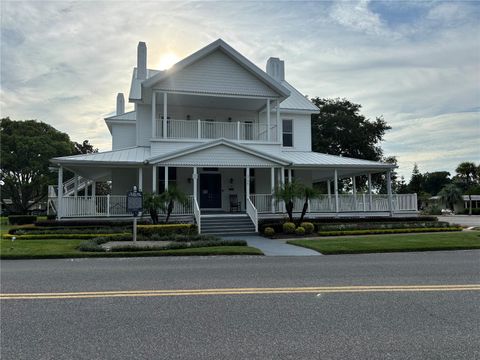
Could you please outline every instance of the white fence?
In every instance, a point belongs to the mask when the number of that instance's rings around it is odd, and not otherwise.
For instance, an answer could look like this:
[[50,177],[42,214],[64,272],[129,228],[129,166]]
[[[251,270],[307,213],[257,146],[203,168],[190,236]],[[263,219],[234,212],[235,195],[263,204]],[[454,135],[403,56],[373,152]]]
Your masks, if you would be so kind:
[[[224,122],[214,121],[192,120],[186,120],[168,119],[166,122],[166,138],[179,139],[213,139],[224,138],[233,140],[252,141],[266,141],[277,142],[277,125],[270,126],[270,140],[268,140],[268,128],[267,124],[263,124],[251,122]],[[156,132],[155,136],[162,139],[164,131],[164,119],[156,119]]]
[[[352,194],[338,194],[338,212],[387,212],[390,208],[388,202],[388,195],[382,194],[358,194],[355,196]],[[309,200],[308,212],[319,213],[332,212],[336,212],[336,200],[334,195],[327,195],[325,194]],[[417,211],[417,194],[393,194],[392,198],[393,212]],[[259,213],[272,213],[272,194],[257,194],[250,196],[253,204],[257,209]],[[304,205],[304,201],[300,199],[296,199],[294,203],[294,212],[301,212]],[[274,199],[273,204],[276,213],[281,211],[278,210],[282,209],[282,204]]]

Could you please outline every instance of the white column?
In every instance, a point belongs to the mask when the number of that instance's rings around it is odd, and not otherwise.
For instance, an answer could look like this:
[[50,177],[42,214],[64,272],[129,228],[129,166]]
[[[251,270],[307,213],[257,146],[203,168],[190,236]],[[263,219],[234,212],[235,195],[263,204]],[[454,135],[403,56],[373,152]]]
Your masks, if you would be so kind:
[[337,169],[334,169],[334,186],[335,204],[335,212],[339,213],[339,204],[338,187],[338,174]]
[[168,189],[168,182],[169,176],[168,176],[169,171],[169,167],[167,166],[165,166],[164,177],[165,187],[165,191],[169,190]]
[[89,180],[85,179],[84,192],[84,199],[87,199],[88,195],[88,181]]
[[74,197],[77,198],[78,194],[78,174],[75,173],[74,176]]
[[292,183],[292,170],[290,167],[288,170],[288,182],[291,183]]
[[92,198],[95,198],[96,194],[96,181],[93,181],[92,184]]
[[267,115],[267,141],[270,141],[271,136],[270,133],[271,129],[270,108],[270,99],[267,99],[266,107]]
[[371,173],[368,173],[368,185],[369,203],[369,211],[372,211],[372,180]]
[[275,185],[275,169],[273,166],[271,169],[271,209],[272,213],[275,213],[275,201],[274,197]]
[[327,187],[328,201],[328,205],[330,211],[332,207],[331,200],[331,181],[329,180],[327,180]]
[[193,167],[193,172],[192,176],[193,182],[193,194],[194,198],[198,203],[197,195],[197,191],[198,185],[197,187],[198,179],[197,167]]
[[167,138],[167,92],[164,92],[163,95],[164,95],[163,104],[163,138]]
[[154,91],[152,91],[152,107],[151,111],[152,125],[152,137],[155,138],[157,137],[157,130],[156,111],[156,92]]
[[246,185],[246,201],[247,199],[247,202],[250,197],[250,169],[248,166],[246,169],[246,179],[245,177]]
[[62,217],[63,213],[63,167],[59,165],[58,176],[58,188],[57,193],[58,197],[57,202],[57,218],[59,219]]
[[357,211],[357,199],[356,194],[357,196],[356,183],[356,177],[354,176],[352,176],[352,189],[353,197],[354,211]]
[[387,186],[388,202],[390,215],[393,216],[393,198],[392,191],[391,176],[391,172],[392,171],[388,170],[386,175],[387,177]]
[[138,169],[138,191],[142,191],[143,187],[143,169],[144,168],[140,167]]
[[281,132],[282,126],[280,119],[280,102],[278,99],[276,102],[276,125],[277,123],[276,132],[276,139],[273,140],[278,141],[279,141],[281,134],[282,136],[282,130]]
[[[281,173],[280,177],[281,181],[281,185],[282,187],[285,186],[285,168],[283,167],[280,168]],[[286,205],[284,201],[282,201],[282,211],[285,212],[286,210]]]
[[153,165],[152,170],[152,193],[155,194],[157,193],[157,183],[158,185],[157,178],[157,166],[155,165]]
[[237,121],[237,140],[240,140],[241,138],[241,130],[240,121]]

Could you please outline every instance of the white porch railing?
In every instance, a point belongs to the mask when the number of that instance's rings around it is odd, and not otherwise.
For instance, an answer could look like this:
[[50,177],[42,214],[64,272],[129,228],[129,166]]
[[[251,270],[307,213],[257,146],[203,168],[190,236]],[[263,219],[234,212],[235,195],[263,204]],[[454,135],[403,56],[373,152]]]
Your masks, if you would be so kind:
[[249,197],[247,197],[246,206],[246,211],[248,215],[254,224],[255,226],[255,232],[258,232],[258,214],[257,210]]
[[194,208],[193,206],[193,208],[195,220],[197,225],[198,233],[199,234],[201,234],[201,214],[200,209],[198,203],[196,199],[193,199]]
[[[168,119],[166,122],[166,138],[173,139],[213,139],[224,138],[232,140],[251,141],[268,141],[268,125],[259,123],[249,122],[225,122],[197,120],[188,120]],[[156,119],[156,132],[155,137],[159,138],[163,138],[164,126],[164,119]],[[277,125],[270,126],[270,142],[277,142]]]
[[[388,195],[384,194],[358,194],[355,196],[352,194],[339,194],[338,199],[339,207],[338,212],[389,212]],[[417,211],[417,194],[394,194],[392,197],[393,212]],[[318,197],[310,200],[309,205],[308,212],[317,213],[336,212],[335,205],[335,196],[323,194]],[[272,209],[271,205],[272,201],[272,194],[256,194],[250,196],[253,204],[259,213],[271,213]],[[294,212],[302,212],[304,201],[301,199],[296,199],[294,205]],[[275,212],[280,212],[281,207],[278,201],[274,201],[275,205]]]

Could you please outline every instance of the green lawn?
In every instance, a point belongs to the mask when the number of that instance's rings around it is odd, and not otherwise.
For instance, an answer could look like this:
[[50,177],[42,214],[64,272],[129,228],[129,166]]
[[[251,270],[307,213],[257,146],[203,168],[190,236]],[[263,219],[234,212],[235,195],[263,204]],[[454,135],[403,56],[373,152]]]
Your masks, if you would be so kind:
[[255,248],[246,246],[225,246],[183,249],[172,250],[152,251],[120,252],[105,253],[103,252],[82,252],[76,249],[82,240],[17,240],[13,242],[10,240],[0,240],[0,259],[21,259],[44,258],[62,258],[85,257],[126,257],[163,256],[226,255],[264,255],[261,251]]
[[400,235],[381,235],[358,237],[350,237],[322,238],[288,241],[289,244],[300,246],[312,249],[324,254],[344,254],[367,253],[390,252],[422,251],[445,250],[480,249],[480,232],[472,231],[473,232],[450,233],[424,234]]

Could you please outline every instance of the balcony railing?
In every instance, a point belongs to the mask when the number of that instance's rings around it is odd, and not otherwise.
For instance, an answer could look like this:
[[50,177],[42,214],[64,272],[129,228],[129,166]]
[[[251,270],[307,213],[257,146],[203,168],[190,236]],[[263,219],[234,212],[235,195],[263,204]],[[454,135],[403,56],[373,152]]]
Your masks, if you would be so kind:
[[[270,126],[270,138],[268,135],[268,125],[259,123],[249,122],[225,122],[197,120],[184,120],[170,119],[166,120],[166,127],[163,119],[156,119],[156,138],[181,139],[213,139],[224,138],[232,140],[245,141],[262,141],[277,142],[277,125]],[[163,131],[166,130],[165,137]]]

